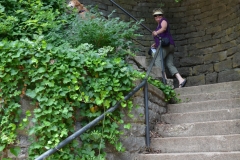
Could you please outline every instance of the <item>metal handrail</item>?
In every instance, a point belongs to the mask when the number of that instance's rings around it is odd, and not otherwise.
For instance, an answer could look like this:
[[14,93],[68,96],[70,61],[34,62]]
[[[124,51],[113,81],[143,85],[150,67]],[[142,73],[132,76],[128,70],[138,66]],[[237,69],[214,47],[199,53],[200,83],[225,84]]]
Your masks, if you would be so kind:
[[[163,57],[161,43],[161,38],[160,40],[160,44],[147,70],[146,75],[143,81],[138,85],[130,92],[125,96],[123,100],[118,102],[113,106],[101,115],[86,125],[61,142],[54,148],[50,149],[35,159],[36,160],[43,160],[59,150],[75,139],[89,129],[94,126],[100,121],[104,119],[104,118],[108,113],[112,113],[114,111],[120,106],[121,102],[129,99],[137,92],[143,87],[144,87],[144,95],[145,115],[145,126],[146,124],[145,132],[146,148],[149,149],[150,147],[150,136],[149,117],[148,98],[148,85],[147,81],[154,64],[155,61],[159,53],[160,55],[161,63],[162,67],[162,71],[163,83],[166,84],[165,82],[164,71],[164,67],[162,59]],[[122,10],[126,13],[128,13],[128,15],[136,20],[136,19],[127,12],[122,8]],[[111,0],[109,0],[115,4],[119,7],[121,7]],[[146,29],[147,27],[143,25]]]

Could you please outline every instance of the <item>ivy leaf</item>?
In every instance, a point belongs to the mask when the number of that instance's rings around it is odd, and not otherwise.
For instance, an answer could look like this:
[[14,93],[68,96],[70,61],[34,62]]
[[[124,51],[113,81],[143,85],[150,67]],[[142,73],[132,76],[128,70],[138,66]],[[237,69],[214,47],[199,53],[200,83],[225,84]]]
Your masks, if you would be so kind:
[[16,156],[16,158],[19,154],[21,150],[20,147],[13,147],[15,148],[10,148],[10,152]]
[[38,60],[34,57],[31,58],[31,63],[38,63]]
[[40,67],[37,72],[39,73],[43,73],[47,70],[43,67]]
[[26,93],[26,95],[32,98],[35,98],[36,96],[36,92],[33,90],[28,89]]
[[75,90],[79,90],[80,87],[79,86],[75,86],[74,88]]
[[125,149],[124,150],[123,146],[121,142],[118,142],[116,145],[116,149],[119,151],[124,151]]
[[12,76],[17,75],[18,71],[19,70],[15,70],[13,69],[12,68],[11,73]]
[[54,99],[48,99],[47,104],[45,105],[50,106],[54,104]]
[[127,106],[125,102],[121,102],[121,106],[124,108]]
[[1,5],[0,6],[0,12],[4,12],[5,11],[5,7]]
[[0,152],[4,150],[3,149],[5,148],[5,145],[1,146],[0,147]]
[[126,129],[130,129],[131,128],[131,124],[129,123],[127,124],[125,124],[124,127]]
[[61,96],[66,96],[66,94],[70,91],[63,91],[61,92],[60,93]]
[[45,82],[44,80],[45,85],[49,86],[50,87],[54,87],[54,81],[50,81],[46,80]]
[[47,50],[51,50],[53,47],[53,45],[51,44],[47,44]]
[[97,96],[96,100],[95,100],[97,105],[101,105],[103,102],[103,100],[98,97]]
[[105,100],[104,103],[104,107],[105,105],[108,109],[110,107],[110,103],[112,103],[108,100]]
[[11,127],[13,131],[16,129],[16,124],[11,123],[10,125],[9,123],[9,127]]
[[29,131],[29,135],[31,135],[35,133],[35,129],[33,128],[32,127]]
[[38,149],[42,147],[42,145],[36,143],[32,145],[34,147],[32,148]]
[[66,84],[70,82],[71,80],[67,78],[64,78],[63,83]]
[[94,70],[96,71],[103,71],[103,67],[99,67]]
[[134,118],[134,115],[129,113],[128,115],[130,118]]
[[42,48],[46,49],[47,47],[47,45],[46,41],[42,41]]
[[40,86],[36,88],[35,91],[37,93],[42,91],[46,88],[44,86]]
[[42,123],[46,126],[50,126],[52,124],[50,122],[46,121],[45,121]]

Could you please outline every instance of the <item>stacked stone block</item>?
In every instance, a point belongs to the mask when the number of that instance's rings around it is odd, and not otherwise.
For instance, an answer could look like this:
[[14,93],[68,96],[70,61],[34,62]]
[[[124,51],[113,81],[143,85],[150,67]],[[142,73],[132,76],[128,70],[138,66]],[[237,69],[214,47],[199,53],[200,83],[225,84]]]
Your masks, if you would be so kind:
[[[183,15],[177,23],[172,20],[172,25],[176,25],[179,23],[186,23],[186,26],[182,30],[178,27],[174,28],[174,37],[178,34],[179,39],[175,38],[177,46],[176,52],[180,52],[175,60],[180,72],[185,76],[188,77],[188,85],[197,85],[223,82],[239,80],[240,78],[239,65],[240,65],[238,60],[240,55],[239,51],[240,47],[238,44],[240,31],[239,28],[239,1],[199,1],[201,0],[192,2],[184,1],[180,4],[186,8],[185,12],[181,7],[181,11],[174,6],[169,11],[173,11],[173,18],[181,13],[185,13]],[[188,44],[183,44],[183,36],[187,43]],[[179,37],[179,30],[182,35]],[[186,70],[187,67],[190,71]],[[185,29],[187,31],[181,31]]]
[[[151,30],[155,29],[157,24],[152,16],[152,9],[161,7],[165,12],[165,16],[168,20],[170,24],[172,34],[176,44],[175,57],[174,62],[180,73],[189,80],[186,86],[194,86],[198,85],[216,83],[240,80],[240,43],[240,4],[239,0],[183,0],[177,4],[174,0],[144,0],[138,1],[130,0],[126,1],[122,0],[116,0],[114,1],[139,20],[145,20],[141,22]],[[127,21],[132,20],[124,12],[119,9],[109,0],[99,1],[101,0],[80,0],[86,5],[98,6],[101,12],[106,15],[115,10],[117,11],[113,14],[119,17],[123,20]],[[141,56],[146,54],[149,48],[153,42],[151,33],[142,27],[137,31],[144,36],[136,40],[140,43],[136,43],[140,50],[137,54]]]

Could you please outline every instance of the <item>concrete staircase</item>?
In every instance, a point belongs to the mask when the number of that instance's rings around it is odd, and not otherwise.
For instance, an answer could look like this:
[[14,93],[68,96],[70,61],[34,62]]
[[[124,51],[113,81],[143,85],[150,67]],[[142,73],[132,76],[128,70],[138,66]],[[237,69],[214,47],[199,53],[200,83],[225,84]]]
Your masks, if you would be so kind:
[[151,139],[151,147],[154,151],[150,154],[140,154],[138,160],[240,160],[240,81],[214,84],[181,88],[176,90],[182,102],[178,104],[169,104],[167,113],[161,116],[162,123],[157,124],[154,131],[159,137]]

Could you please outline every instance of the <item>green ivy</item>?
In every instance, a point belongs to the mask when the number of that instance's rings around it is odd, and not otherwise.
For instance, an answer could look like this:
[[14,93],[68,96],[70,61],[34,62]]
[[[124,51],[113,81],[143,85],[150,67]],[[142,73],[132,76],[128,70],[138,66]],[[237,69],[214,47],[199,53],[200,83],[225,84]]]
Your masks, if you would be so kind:
[[[113,105],[119,100],[123,100],[125,94],[132,88],[131,67],[128,66],[123,59],[113,56],[109,57],[108,54],[112,55],[113,47],[106,47],[94,50],[92,45],[86,44],[81,44],[78,48],[72,49],[70,45],[66,43],[60,46],[56,47],[49,45],[43,40],[39,39],[34,42],[27,39],[22,39],[15,41],[9,41],[5,40],[0,43],[1,55],[1,95],[3,102],[1,112],[1,122],[2,134],[1,143],[6,145],[13,143],[16,137],[16,130],[19,119],[20,105],[18,104],[20,96],[27,96],[33,99],[35,105],[33,122],[36,124],[29,130],[29,134],[35,137],[33,145],[30,148],[30,156],[34,157],[47,149],[52,148],[58,144],[62,138],[66,138],[69,134],[74,132],[74,125],[77,118],[74,114],[76,110],[80,109],[80,116],[85,118],[82,122],[84,125],[99,115],[106,109]],[[116,114],[107,116],[116,121],[105,120],[104,124],[106,128],[101,133],[106,136],[100,138],[109,138],[111,144],[117,144],[117,139],[116,134],[121,133],[115,129],[119,123]],[[88,134],[84,135],[82,141],[86,139],[90,142],[92,138],[91,131]],[[93,141],[98,143],[95,146],[100,142],[96,137]],[[91,145],[91,150],[98,149]],[[102,131],[100,126],[97,132]],[[57,153],[54,157],[59,158]],[[9,130],[13,132],[10,135]],[[101,150],[105,145],[103,143]],[[84,151],[87,148],[83,147]],[[112,125],[114,122],[116,126]]]
[[[73,11],[71,15],[66,13],[65,0],[38,0],[32,1],[0,0],[0,19],[4,18],[5,20],[0,20],[0,126],[0,152],[10,148],[10,151],[15,155],[19,154],[20,148],[11,146],[16,144],[17,129],[25,129],[28,125],[30,117],[33,116],[32,121],[34,125],[28,131],[29,137],[31,137],[31,145],[29,149],[29,159],[33,159],[43,153],[47,150],[54,147],[61,141],[73,133],[77,130],[76,126],[84,126],[104,112],[123,98],[133,87],[133,81],[137,78],[141,78],[143,73],[136,72],[125,60],[125,56],[129,54],[133,54],[134,45],[131,39],[139,35],[134,33],[138,28],[138,23],[126,22],[121,21],[117,18],[111,18],[111,15],[106,19],[97,14],[95,19],[83,20],[76,16]],[[127,130],[132,126],[123,123],[120,110],[108,115],[92,129],[88,131],[56,153],[47,159],[59,159],[64,160],[74,159],[76,160],[105,159],[106,154],[104,150],[108,144],[112,145],[119,151],[124,151],[124,148],[119,141],[119,136],[123,133],[119,131],[119,127],[122,123]],[[33,114],[29,111],[25,112],[26,118],[20,118],[22,110],[19,101],[25,97],[31,98]],[[175,96],[173,90],[165,86],[160,82],[153,81],[167,96],[166,101]],[[122,102],[121,107],[127,107],[130,111],[133,107],[132,100]]]

